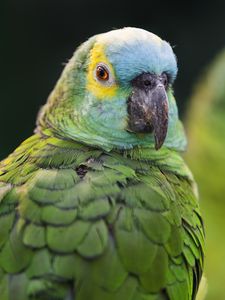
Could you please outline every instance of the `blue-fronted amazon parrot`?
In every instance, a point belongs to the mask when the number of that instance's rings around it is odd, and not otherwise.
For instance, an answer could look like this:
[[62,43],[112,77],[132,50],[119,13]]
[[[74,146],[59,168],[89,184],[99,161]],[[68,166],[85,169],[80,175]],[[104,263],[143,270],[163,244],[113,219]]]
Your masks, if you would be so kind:
[[68,63],[54,89],[39,114],[34,135],[26,140],[0,164],[0,290],[1,300],[88,300],[186,300],[195,299],[203,269],[204,237],[203,225],[196,193],[196,185],[180,154],[186,147],[186,141],[182,125],[179,119],[173,91],[173,84],[177,71],[177,62],[171,46],[152,33],[136,28],[125,28],[94,36],[80,46]]
[[208,287],[207,300],[223,300],[225,297],[225,288],[224,284],[225,274],[225,266],[224,262],[225,256],[225,247],[224,230],[225,222],[224,218],[225,206],[224,194],[225,196],[225,186],[224,182],[225,174],[225,155],[224,151],[225,147],[225,89],[224,81],[225,75],[225,50],[223,50],[213,61],[207,68],[207,72],[204,72],[195,88],[193,96],[191,98],[191,105],[188,111],[187,124],[188,134],[190,142],[186,158],[193,171],[195,177],[199,184],[199,193],[202,200],[202,207],[204,215],[207,239],[206,240],[206,255],[205,270],[208,283]]

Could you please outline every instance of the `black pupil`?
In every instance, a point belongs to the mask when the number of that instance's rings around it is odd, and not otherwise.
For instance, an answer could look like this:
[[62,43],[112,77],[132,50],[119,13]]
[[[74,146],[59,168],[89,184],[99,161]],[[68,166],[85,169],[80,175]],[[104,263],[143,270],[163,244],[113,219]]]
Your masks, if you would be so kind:
[[107,75],[106,72],[106,70],[102,67],[98,67],[98,75],[99,77],[104,79]]
[[100,68],[100,76],[103,77],[104,77],[105,73],[105,70],[102,68]]

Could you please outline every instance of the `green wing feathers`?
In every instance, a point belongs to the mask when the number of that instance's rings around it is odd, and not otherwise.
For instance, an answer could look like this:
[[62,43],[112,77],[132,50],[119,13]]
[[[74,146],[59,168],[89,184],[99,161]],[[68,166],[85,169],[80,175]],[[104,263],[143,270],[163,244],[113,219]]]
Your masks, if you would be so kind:
[[0,174],[0,286],[1,300],[51,299],[102,300],[158,300],[162,299],[181,300],[194,299],[201,276],[203,261],[204,234],[197,200],[193,192],[192,179],[181,158],[174,152],[163,149],[156,155],[149,156],[150,149],[134,151],[106,153],[102,150],[95,149],[73,142],[36,134],[21,145],[17,150],[1,163]]

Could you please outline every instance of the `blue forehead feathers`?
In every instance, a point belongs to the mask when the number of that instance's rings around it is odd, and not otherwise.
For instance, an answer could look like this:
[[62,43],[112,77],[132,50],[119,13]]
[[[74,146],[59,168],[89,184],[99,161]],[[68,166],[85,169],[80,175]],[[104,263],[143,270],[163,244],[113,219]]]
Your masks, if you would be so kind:
[[162,40],[154,34],[142,29],[134,28],[123,28],[125,29],[114,30],[109,33],[100,35],[100,40],[102,40],[105,45],[105,49],[106,55],[114,68],[118,81],[124,84],[128,83],[137,76],[144,72],[154,73],[159,75],[165,71],[169,76],[171,84],[174,80],[177,73],[177,65],[176,58],[171,47],[167,42]]

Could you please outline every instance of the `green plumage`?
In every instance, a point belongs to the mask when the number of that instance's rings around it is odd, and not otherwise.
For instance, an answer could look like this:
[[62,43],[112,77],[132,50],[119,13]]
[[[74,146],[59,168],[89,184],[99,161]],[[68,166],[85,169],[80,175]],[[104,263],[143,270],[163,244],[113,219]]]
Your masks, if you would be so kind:
[[[63,143],[59,139],[36,134],[25,142],[1,164],[1,240],[0,265],[2,269],[1,289],[11,289],[11,279],[19,273],[24,282],[20,289],[26,288],[26,299],[64,299],[75,289],[76,300],[123,299],[131,300],[147,299],[167,299],[166,293],[173,299],[191,299],[192,289],[196,290],[201,274],[203,254],[203,233],[198,204],[193,193],[192,179],[182,160],[176,152],[163,150],[158,151],[153,159],[148,159],[152,150],[146,149],[138,150],[138,154],[133,150],[124,152],[116,151],[108,153],[98,150],[91,154],[89,149],[74,142]],[[165,162],[168,155],[177,162],[176,170]],[[50,148],[52,154],[50,162],[49,157]],[[22,174],[18,181],[17,174]]]
[[[182,126],[179,120],[175,101],[172,91],[172,84],[176,74],[176,60],[169,44],[149,32],[133,28],[127,28],[91,38],[79,48],[67,66],[48,101],[39,114],[36,132],[0,164],[0,300],[194,300],[202,274],[204,250],[204,232],[193,178],[179,153],[185,146],[186,142]],[[137,123],[143,119],[149,129],[145,132],[130,131],[129,118]],[[132,79],[141,77],[156,81],[151,87],[149,80],[141,92],[139,86],[134,87]],[[98,78],[96,64],[102,68],[103,62],[110,82],[104,82]],[[148,104],[147,109],[154,120],[154,127],[148,126],[152,119],[147,118],[138,103],[144,99]],[[132,89],[136,90],[136,96],[132,119],[127,104],[134,95]]]

